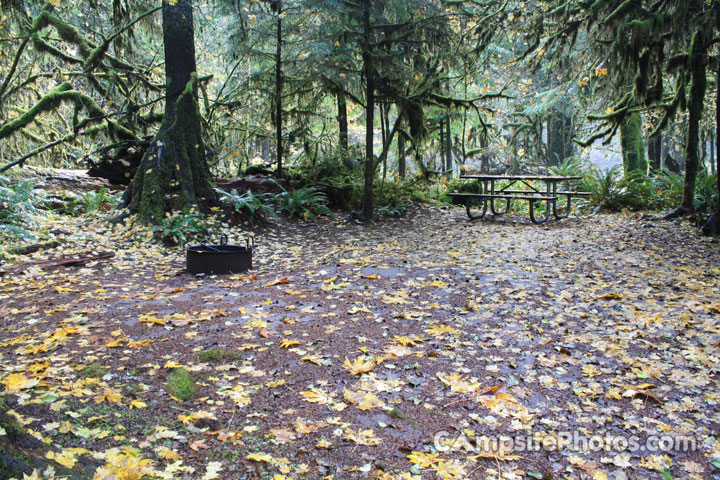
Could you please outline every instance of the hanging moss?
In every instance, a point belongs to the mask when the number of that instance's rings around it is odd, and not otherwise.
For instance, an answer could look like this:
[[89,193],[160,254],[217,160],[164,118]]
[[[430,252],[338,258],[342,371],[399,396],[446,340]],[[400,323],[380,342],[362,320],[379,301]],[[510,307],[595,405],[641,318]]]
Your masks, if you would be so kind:
[[[35,120],[38,115],[57,109],[62,102],[74,102],[76,107],[73,123],[73,127],[76,132],[87,126],[103,121],[105,118],[105,113],[91,97],[81,92],[72,89],[70,82],[64,82],[46,94],[32,107],[17,118],[0,127],[0,139],[5,138],[23,128]],[[83,108],[87,113],[88,116],[78,121],[78,113]]]
[[644,148],[642,132],[642,120],[639,113],[635,112],[627,116],[623,121],[620,127],[621,142],[624,172],[627,174],[633,171],[639,171],[646,175],[648,167]]
[[13,121],[9,122],[0,128],[0,139],[4,138],[8,136],[32,122],[38,114],[55,109],[59,106],[63,99],[62,95],[72,89],[70,82],[65,82],[53,89],[40,99],[35,105]]

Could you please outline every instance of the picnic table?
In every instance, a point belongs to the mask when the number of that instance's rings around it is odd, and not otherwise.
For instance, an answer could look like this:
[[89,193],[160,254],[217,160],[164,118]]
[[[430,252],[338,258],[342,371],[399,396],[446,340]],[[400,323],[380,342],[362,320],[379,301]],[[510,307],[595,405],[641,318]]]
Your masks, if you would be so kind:
[[[488,206],[493,215],[499,216],[509,212],[511,200],[525,200],[529,202],[529,213],[531,221],[536,224],[545,223],[550,217],[550,211],[557,220],[568,217],[572,208],[571,198],[582,196],[590,196],[589,192],[583,192],[569,189],[568,185],[582,178],[578,176],[534,175],[468,175],[460,175],[460,179],[473,180],[480,184],[481,189],[480,193],[450,193],[449,196],[460,199],[465,205],[467,214],[470,219],[483,218],[487,212]],[[536,216],[535,208],[537,202],[545,202],[545,212],[540,217]],[[559,198],[566,197],[567,203],[564,211],[559,211],[557,204]],[[496,200],[505,200],[505,207],[501,210],[496,205]],[[480,208],[480,213],[475,214],[470,210],[475,207]]]

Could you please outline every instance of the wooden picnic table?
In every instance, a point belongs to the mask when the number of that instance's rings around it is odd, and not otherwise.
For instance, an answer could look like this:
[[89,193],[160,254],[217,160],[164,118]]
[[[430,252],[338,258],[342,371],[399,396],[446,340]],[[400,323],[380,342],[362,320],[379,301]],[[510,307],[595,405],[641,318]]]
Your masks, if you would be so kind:
[[[589,192],[582,192],[568,189],[567,185],[582,178],[578,176],[537,175],[468,175],[460,175],[460,179],[474,180],[481,184],[481,193],[450,193],[449,196],[463,200],[467,214],[472,219],[483,218],[487,212],[488,205],[493,215],[502,215],[508,212],[511,200],[525,200],[529,202],[529,212],[531,221],[536,224],[544,223],[549,219],[551,210],[556,219],[566,218],[570,213],[572,208],[571,199],[575,196],[590,196]],[[539,218],[535,214],[535,202],[545,202],[545,214]],[[564,212],[559,211],[557,207],[557,201],[562,195],[568,200]],[[495,204],[495,200],[505,200],[506,204],[503,210],[498,209]],[[470,209],[474,207],[480,208],[480,213],[474,215]],[[542,182],[545,188],[539,188],[532,182]]]

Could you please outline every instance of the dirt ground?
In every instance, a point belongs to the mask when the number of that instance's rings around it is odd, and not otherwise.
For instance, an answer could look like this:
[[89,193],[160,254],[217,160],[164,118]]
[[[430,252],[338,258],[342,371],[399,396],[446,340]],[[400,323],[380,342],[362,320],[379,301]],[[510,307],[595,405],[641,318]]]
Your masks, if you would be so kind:
[[561,479],[718,478],[720,466],[718,365],[720,356],[720,250],[689,226],[630,215],[586,215],[538,227],[518,217],[469,222],[462,209],[425,208],[400,219],[361,226],[339,220],[304,224],[282,220],[256,232],[255,270],[239,275],[199,277],[184,273],[184,251],[146,244],[144,230],[83,219],[57,219],[52,226],[62,245],[17,259],[21,262],[94,252],[115,251],[114,259],[45,271],[37,267],[0,277],[0,380],[9,406],[28,432],[47,444],[49,460],[97,478],[266,479]]

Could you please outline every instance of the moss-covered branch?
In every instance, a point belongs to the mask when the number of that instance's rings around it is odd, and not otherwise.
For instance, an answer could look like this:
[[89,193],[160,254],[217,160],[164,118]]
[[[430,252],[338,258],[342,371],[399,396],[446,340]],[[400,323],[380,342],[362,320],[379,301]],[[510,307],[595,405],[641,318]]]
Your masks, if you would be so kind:
[[32,107],[23,114],[14,120],[7,123],[0,128],[0,140],[10,135],[31,123],[39,114],[56,109],[63,100],[62,95],[73,90],[70,82],[65,82],[50,91],[44,96]]

